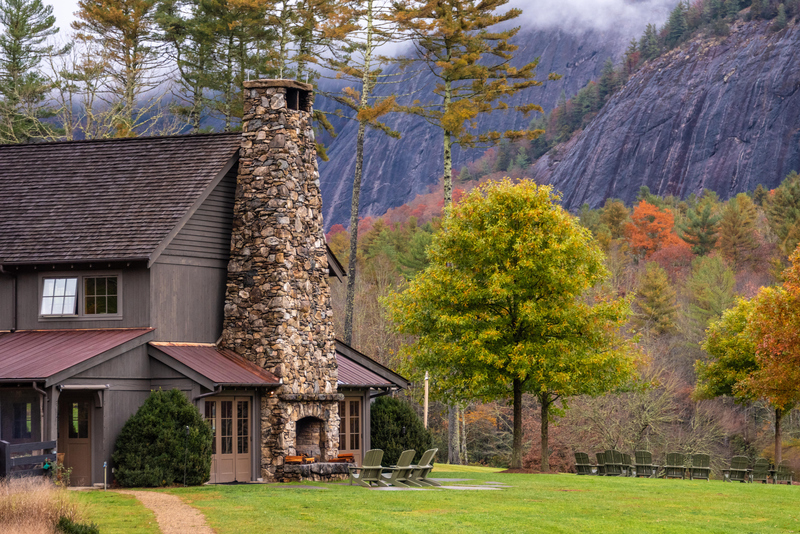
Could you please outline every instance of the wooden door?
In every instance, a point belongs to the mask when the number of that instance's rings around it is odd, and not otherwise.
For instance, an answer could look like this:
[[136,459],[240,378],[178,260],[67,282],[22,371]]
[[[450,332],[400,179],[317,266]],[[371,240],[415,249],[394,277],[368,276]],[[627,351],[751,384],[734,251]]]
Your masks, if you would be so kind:
[[64,453],[64,464],[67,469],[71,469],[70,480],[70,486],[91,486],[91,460],[92,456],[91,437],[91,419],[93,403],[91,393],[62,395],[59,399],[59,409],[58,420],[59,424],[57,445],[59,453]]
[[251,422],[250,411],[252,401],[251,397],[210,397],[205,400],[205,418],[211,426],[213,435],[212,450],[211,483],[236,482],[251,482]]
[[354,455],[354,459],[357,465],[362,465],[362,459],[363,442],[362,431],[362,413],[361,415],[362,403],[360,397],[345,397],[345,399],[339,403],[340,427],[339,442],[339,453],[350,453]]

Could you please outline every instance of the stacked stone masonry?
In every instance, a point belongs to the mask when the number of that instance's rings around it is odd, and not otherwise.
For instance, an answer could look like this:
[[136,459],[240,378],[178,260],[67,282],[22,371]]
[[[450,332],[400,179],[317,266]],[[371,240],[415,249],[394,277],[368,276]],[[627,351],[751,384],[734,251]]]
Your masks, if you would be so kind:
[[311,122],[313,98],[310,86],[287,80],[259,80],[245,83],[243,127],[228,275],[223,336],[221,344],[276,375],[284,383],[276,390],[262,398],[261,473],[265,481],[284,480],[283,457],[295,454],[296,421],[305,417],[316,417],[324,422],[320,460],[324,461],[337,455],[339,420],[335,347],[315,140]]

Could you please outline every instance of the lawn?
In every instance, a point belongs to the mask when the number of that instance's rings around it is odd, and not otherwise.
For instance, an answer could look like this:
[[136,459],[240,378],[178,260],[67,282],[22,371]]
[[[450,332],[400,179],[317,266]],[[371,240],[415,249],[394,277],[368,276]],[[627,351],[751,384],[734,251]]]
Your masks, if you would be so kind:
[[435,471],[435,477],[472,479],[461,484],[502,483],[512,487],[493,491],[376,491],[354,486],[318,483],[220,486],[166,490],[201,510],[219,534],[279,532],[285,533],[326,532],[471,532],[600,532],[604,534],[616,532],[738,532],[800,532],[800,487],[696,481],[542,475],[504,474],[492,469],[448,466],[440,466]]
[[78,491],[71,494],[80,505],[83,521],[87,523],[92,522],[98,526],[102,534],[161,534],[154,514],[140,503],[135,497],[112,492],[94,491]]

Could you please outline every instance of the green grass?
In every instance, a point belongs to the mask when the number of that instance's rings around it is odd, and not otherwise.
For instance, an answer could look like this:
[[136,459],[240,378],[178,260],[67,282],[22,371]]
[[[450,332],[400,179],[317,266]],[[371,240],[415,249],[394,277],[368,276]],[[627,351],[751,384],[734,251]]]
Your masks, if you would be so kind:
[[[696,481],[512,474],[504,474],[495,469],[438,465],[434,476],[444,478],[468,478],[473,480],[456,484],[479,484],[490,481],[503,483],[513,487],[495,491],[465,491],[451,490],[404,492],[374,491],[355,486],[319,483],[216,486],[162,490],[177,495],[203,512],[211,526],[220,534],[333,532],[338,533],[428,532],[454,534],[481,532],[501,533],[540,532],[554,533],[595,532],[606,534],[619,532],[738,533],[800,532],[800,487]],[[91,500],[99,492],[86,493]]]
[[154,513],[144,506],[134,496],[119,494],[114,492],[92,491],[73,492],[74,499],[80,504],[84,523],[93,522],[97,524],[102,534],[160,534]]

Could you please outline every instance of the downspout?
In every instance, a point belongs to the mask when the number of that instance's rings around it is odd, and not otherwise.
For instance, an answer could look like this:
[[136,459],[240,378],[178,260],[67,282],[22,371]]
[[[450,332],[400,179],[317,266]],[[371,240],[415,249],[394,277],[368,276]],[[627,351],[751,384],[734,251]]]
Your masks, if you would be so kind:
[[12,322],[11,326],[10,331],[13,332],[17,329],[17,277],[16,273],[11,273],[5,270],[3,265],[4,264],[0,263],[0,274],[7,274],[13,278],[12,285]]
[[221,385],[216,387],[216,389],[204,394],[199,395],[194,397],[192,402],[196,404],[196,400],[197,401],[204,398],[215,395],[220,394],[222,390],[222,386]]

